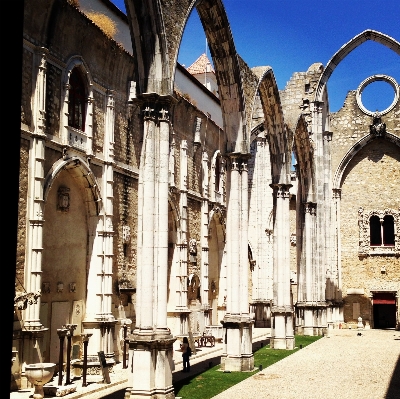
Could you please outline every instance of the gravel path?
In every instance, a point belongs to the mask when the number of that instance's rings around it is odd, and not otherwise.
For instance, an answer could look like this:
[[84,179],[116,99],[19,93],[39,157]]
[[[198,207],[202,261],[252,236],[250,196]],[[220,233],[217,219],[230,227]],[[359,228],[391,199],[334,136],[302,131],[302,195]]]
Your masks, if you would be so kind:
[[[247,399],[251,398],[308,399],[337,399],[341,398],[352,399],[400,399],[400,332],[392,330],[333,330],[329,337],[325,337],[302,349],[216,396],[212,399]],[[357,335],[361,331],[361,336]]]

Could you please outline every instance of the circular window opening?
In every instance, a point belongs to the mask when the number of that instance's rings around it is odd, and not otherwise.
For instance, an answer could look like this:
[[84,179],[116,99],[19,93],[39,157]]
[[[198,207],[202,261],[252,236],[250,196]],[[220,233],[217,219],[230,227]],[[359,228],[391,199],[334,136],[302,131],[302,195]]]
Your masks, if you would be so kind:
[[384,81],[374,81],[367,85],[362,92],[361,97],[362,103],[365,108],[373,112],[377,111],[381,112],[387,109],[393,102],[395,98],[396,93],[394,89],[388,82]]
[[[382,116],[392,110],[399,100],[399,87],[395,79],[386,75],[373,75],[364,80],[357,89],[356,94],[356,100],[359,107],[365,114],[373,116],[377,110]],[[370,105],[364,105],[364,101],[370,101]],[[368,95],[368,90],[366,91],[367,88],[371,90],[371,91]],[[387,102],[391,105],[386,107]],[[393,98],[392,102],[390,103],[390,98]],[[365,90],[367,94],[363,95]],[[364,99],[361,99],[362,95]]]

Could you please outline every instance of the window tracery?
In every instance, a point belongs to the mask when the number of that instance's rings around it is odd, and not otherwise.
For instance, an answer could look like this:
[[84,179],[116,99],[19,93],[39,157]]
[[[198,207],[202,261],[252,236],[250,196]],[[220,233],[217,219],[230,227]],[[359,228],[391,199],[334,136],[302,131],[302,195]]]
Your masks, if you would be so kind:
[[389,209],[379,210],[375,209],[366,212],[361,206],[358,211],[359,215],[359,256],[382,255],[391,255],[400,256],[400,210]]

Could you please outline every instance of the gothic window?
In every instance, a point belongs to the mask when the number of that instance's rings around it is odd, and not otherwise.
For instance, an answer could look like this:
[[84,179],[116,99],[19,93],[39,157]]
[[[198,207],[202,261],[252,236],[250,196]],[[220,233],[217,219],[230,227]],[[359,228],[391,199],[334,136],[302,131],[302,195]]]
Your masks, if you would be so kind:
[[383,222],[382,231],[383,232],[382,237],[383,245],[392,246],[394,245],[394,220],[393,216],[387,214],[384,218]]
[[84,131],[85,123],[85,87],[83,79],[81,74],[78,68],[74,68],[72,71],[69,82],[70,88],[69,87],[68,110],[68,125],[77,129]]
[[372,246],[377,245],[381,245],[381,226],[379,216],[373,215],[370,219],[370,245]]
[[394,220],[393,216],[389,215],[384,216],[382,220],[376,214],[370,218],[370,246],[394,246]]
[[400,255],[400,212],[392,209],[378,210],[373,210],[367,213],[363,208],[359,208],[359,256],[378,255]]

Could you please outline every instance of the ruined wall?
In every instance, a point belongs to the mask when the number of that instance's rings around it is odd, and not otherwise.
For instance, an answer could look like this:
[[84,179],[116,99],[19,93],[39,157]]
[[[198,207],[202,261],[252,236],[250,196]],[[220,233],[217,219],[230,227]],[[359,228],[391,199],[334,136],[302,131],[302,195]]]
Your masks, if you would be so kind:
[[[361,306],[361,317],[370,319],[370,303],[368,299],[371,290],[386,289],[400,290],[400,270],[399,259],[393,256],[369,256],[361,259],[358,254],[359,244],[358,210],[361,206],[367,211],[374,210],[383,210],[387,208],[398,210],[400,206],[400,185],[395,183],[400,181],[400,153],[397,146],[383,139],[376,139],[359,152],[350,163],[343,183],[341,197],[341,224],[342,264],[343,296],[346,304],[363,301],[366,306]],[[364,299],[357,295],[345,295],[349,289],[364,289]],[[354,320],[351,306],[345,306],[345,320]],[[381,274],[381,266],[386,266],[387,273]]]
[[[344,319],[348,322],[356,322],[357,317],[353,310],[353,303],[360,303],[360,315],[365,320],[372,321],[371,290],[400,290],[400,269],[398,257],[381,255],[363,257],[359,257],[359,232],[358,211],[361,206],[365,211],[390,209],[398,211],[400,206],[400,155],[399,147],[393,143],[381,137],[377,137],[358,152],[354,156],[345,170],[341,187],[341,231],[341,255],[344,309]],[[331,116],[331,129],[333,133],[332,148],[332,176],[335,172],[339,164],[351,147],[363,137],[370,133],[369,127],[372,123],[372,117],[361,112],[357,106],[355,91],[350,91],[347,96],[343,107]],[[400,122],[399,103],[391,112],[382,116],[382,120],[387,126],[386,131],[396,134],[400,131]],[[381,273],[382,267],[386,267],[387,273]],[[351,292],[358,292],[358,294],[347,294]]]
[[310,66],[306,72],[298,72],[294,73],[283,91],[280,91],[281,102],[285,123],[287,123],[291,130],[295,129],[299,116],[303,114],[307,123],[311,122],[310,102],[314,100],[316,86],[323,71],[323,65],[320,63],[315,63]]
[[[371,116],[364,113],[360,110],[356,101],[356,91],[349,91],[346,97],[343,107],[337,112],[331,114],[330,121],[331,131],[333,132],[332,151],[332,173],[334,174],[343,158],[350,149],[362,138],[370,133],[370,126],[373,121]],[[400,136],[400,102],[388,113],[382,116],[382,120],[386,125],[386,130],[391,133]]]

